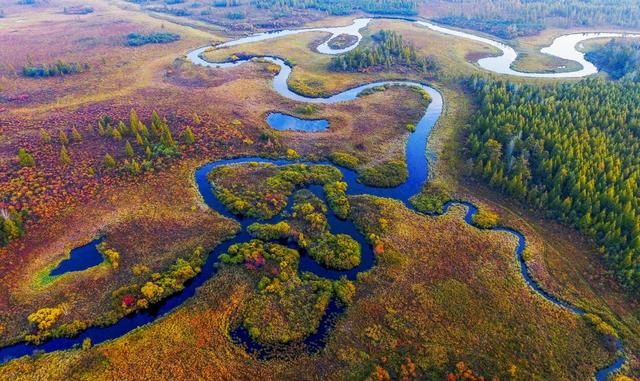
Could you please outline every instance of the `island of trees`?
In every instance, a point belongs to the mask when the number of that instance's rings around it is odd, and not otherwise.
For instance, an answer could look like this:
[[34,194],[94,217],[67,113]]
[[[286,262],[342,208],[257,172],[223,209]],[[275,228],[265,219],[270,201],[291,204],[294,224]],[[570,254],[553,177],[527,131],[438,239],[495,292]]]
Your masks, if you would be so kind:
[[421,57],[417,54],[415,46],[413,44],[405,42],[400,34],[394,31],[382,30],[372,36],[373,42],[373,46],[359,47],[350,51],[345,54],[334,57],[330,63],[330,68],[335,71],[362,71],[380,68],[389,69],[395,66],[401,66],[410,67],[422,72],[437,71],[438,65],[433,57]]

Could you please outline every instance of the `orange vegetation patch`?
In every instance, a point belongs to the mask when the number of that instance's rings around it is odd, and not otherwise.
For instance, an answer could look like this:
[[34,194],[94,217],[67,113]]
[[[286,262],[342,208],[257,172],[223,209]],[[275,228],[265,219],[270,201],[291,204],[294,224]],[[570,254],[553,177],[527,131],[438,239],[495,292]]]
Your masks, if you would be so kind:
[[[189,379],[200,377],[212,379],[246,378],[283,379],[356,379],[377,374],[389,374],[393,379],[403,374],[419,379],[444,379],[450,373],[461,372],[470,367],[480,374],[508,379],[512,373],[519,379],[539,378],[590,379],[596,368],[605,365],[611,357],[588,324],[574,315],[551,304],[532,292],[522,280],[513,253],[516,241],[508,234],[481,231],[462,222],[463,211],[456,207],[447,215],[435,218],[418,216],[396,202],[364,196],[351,198],[356,222],[367,232],[375,232],[384,243],[385,251],[378,256],[378,265],[357,283],[354,302],[332,333],[326,350],[315,356],[297,354],[295,361],[278,360],[256,361],[228,339],[228,329],[252,293],[242,272],[227,268],[202,287],[195,298],[169,316],[123,338],[83,351],[78,350],[44,355],[38,358],[14,361],[2,367],[0,373],[4,379],[45,375],[50,379],[76,378],[141,380],[150,377]],[[382,218],[386,223],[376,224]]]

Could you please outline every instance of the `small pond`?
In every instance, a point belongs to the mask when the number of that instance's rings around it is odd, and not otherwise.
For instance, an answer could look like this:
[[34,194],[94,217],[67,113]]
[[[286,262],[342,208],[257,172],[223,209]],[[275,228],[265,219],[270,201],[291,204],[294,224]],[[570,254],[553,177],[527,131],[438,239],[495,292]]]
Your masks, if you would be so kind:
[[266,121],[270,127],[276,130],[283,131],[320,132],[328,130],[330,123],[327,119],[304,119],[281,113],[274,112],[268,114]]
[[83,246],[71,250],[69,258],[63,260],[50,272],[49,276],[59,276],[71,272],[82,271],[101,264],[104,260],[103,255],[98,250],[96,246],[103,242],[103,238],[99,238]]

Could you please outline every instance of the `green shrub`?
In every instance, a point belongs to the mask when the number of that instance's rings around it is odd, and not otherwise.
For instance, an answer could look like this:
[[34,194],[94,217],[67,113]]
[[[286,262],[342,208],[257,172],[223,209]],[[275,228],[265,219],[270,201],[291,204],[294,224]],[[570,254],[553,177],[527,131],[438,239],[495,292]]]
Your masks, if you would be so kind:
[[419,211],[425,213],[435,213],[442,214],[444,206],[451,198],[449,194],[444,187],[438,183],[433,181],[429,181],[424,186],[421,193],[414,195],[410,200],[411,204]]
[[346,168],[353,170],[357,168],[360,163],[358,158],[348,153],[344,152],[333,152],[330,157],[330,160],[337,165]]
[[395,160],[375,165],[364,170],[358,175],[358,180],[366,185],[378,187],[395,187],[400,185],[406,181],[408,177],[408,171],[406,163],[400,160]]
[[164,32],[155,32],[147,35],[138,33],[131,33],[127,35],[126,45],[133,47],[142,46],[142,45],[151,44],[168,43],[177,41],[180,39],[180,35],[174,33]]
[[338,218],[345,219],[349,216],[350,212],[350,206],[349,201],[346,195],[347,183],[343,182],[335,182],[331,183],[325,184],[323,188],[330,208],[335,214]]
[[480,209],[477,213],[473,215],[472,219],[472,223],[476,226],[481,228],[488,229],[494,228],[498,222],[498,216],[490,211],[484,209]]
[[291,228],[289,224],[285,221],[281,221],[276,224],[265,224],[255,223],[250,225],[247,229],[249,233],[254,237],[264,241],[268,241],[284,239],[288,237],[291,233]]
[[320,263],[332,269],[351,269],[359,265],[361,260],[361,249],[360,244],[349,235],[339,234],[335,235],[328,232],[313,240],[309,245],[308,252],[310,256]]
[[346,305],[351,305],[356,292],[356,288],[354,284],[349,280],[345,277],[340,279],[333,282],[333,288],[337,298],[340,302]]

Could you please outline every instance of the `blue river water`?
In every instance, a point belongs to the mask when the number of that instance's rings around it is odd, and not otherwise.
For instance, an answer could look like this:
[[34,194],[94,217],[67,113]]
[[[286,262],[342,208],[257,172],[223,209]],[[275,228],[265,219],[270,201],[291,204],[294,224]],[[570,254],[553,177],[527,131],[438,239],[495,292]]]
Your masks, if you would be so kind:
[[[201,196],[208,207],[225,216],[237,220],[242,228],[237,235],[217,246],[209,256],[200,273],[195,278],[188,282],[183,290],[148,309],[135,312],[112,325],[101,327],[91,327],[75,338],[56,338],[39,345],[19,343],[0,349],[0,362],[5,362],[21,356],[67,349],[80,345],[85,338],[90,338],[94,345],[120,337],[143,325],[154,321],[182,304],[196,293],[200,286],[214,276],[217,271],[216,264],[220,255],[226,252],[232,244],[250,241],[251,237],[245,228],[255,220],[245,218],[239,219],[228,211],[214,195],[212,187],[206,176],[214,167],[253,162],[259,162],[280,165],[291,164],[286,160],[274,160],[257,157],[245,157],[208,163],[195,171],[195,181]],[[309,98],[291,91],[286,84],[292,69],[283,60],[273,57],[261,57],[270,62],[279,65],[281,69],[274,79],[274,90],[282,96],[299,102],[332,104],[354,100],[365,90],[384,85],[419,87],[431,96],[432,101],[416,126],[416,131],[410,134],[406,146],[406,159],[409,175],[406,182],[394,188],[375,188],[359,183],[355,172],[344,168],[339,168],[348,187],[347,194],[352,195],[367,194],[399,200],[412,209],[409,198],[421,190],[428,177],[428,165],[426,149],[429,134],[442,113],[443,99],[438,91],[422,83],[407,81],[384,81],[363,85],[326,98]],[[342,221],[329,212],[328,217],[332,232],[350,235],[359,242],[362,248],[362,260],[359,266],[352,270],[340,271],[326,269],[308,257],[302,255],[299,267],[299,271],[309,271],[326,278],[336,279],[342,276],[354,279],[359,272],[369,270],[375,263],[371,249],[351,221]],[[525,237],[517,231],[504,227],[494,229],[507,232],[518,238],[519,243],[515,251],[515,258],[519,263],[523,279],[538,295],[559,307],[580,315],[585,313],[576,307],[555,297],[540,287],[532,278],[522,255],[526,245]],[[344,309],[332,301],[327,314],[322,320],[318,332],[305,339],[303,345],[310,351],[316,351],[322,348],[336,320]],[[255,353],[260,357],[268,357],[271,350],[251,340],[247,332],[240,327],[230,333],[232,339],[244,344],[248,351]],[[597,381],[603,381],[625,362],[621,355],[614,363],[596,374]],[[469,209],[464,221],[471,223],[473,214],[478,210],[470,203],[452,201],[445,206],[444,213],[453,205],[460,204]],[[227,65],[202,61],[194,63],[214,67],[226,67]],[[310,187],[311,192],[321,195],[319,188]],[[228,65],[234,66],[249,61],[242,60]],[[277,222],[282,216],[277,216],[268,222]],[[330,164],[326,163],[307,163],[312,164]]]

